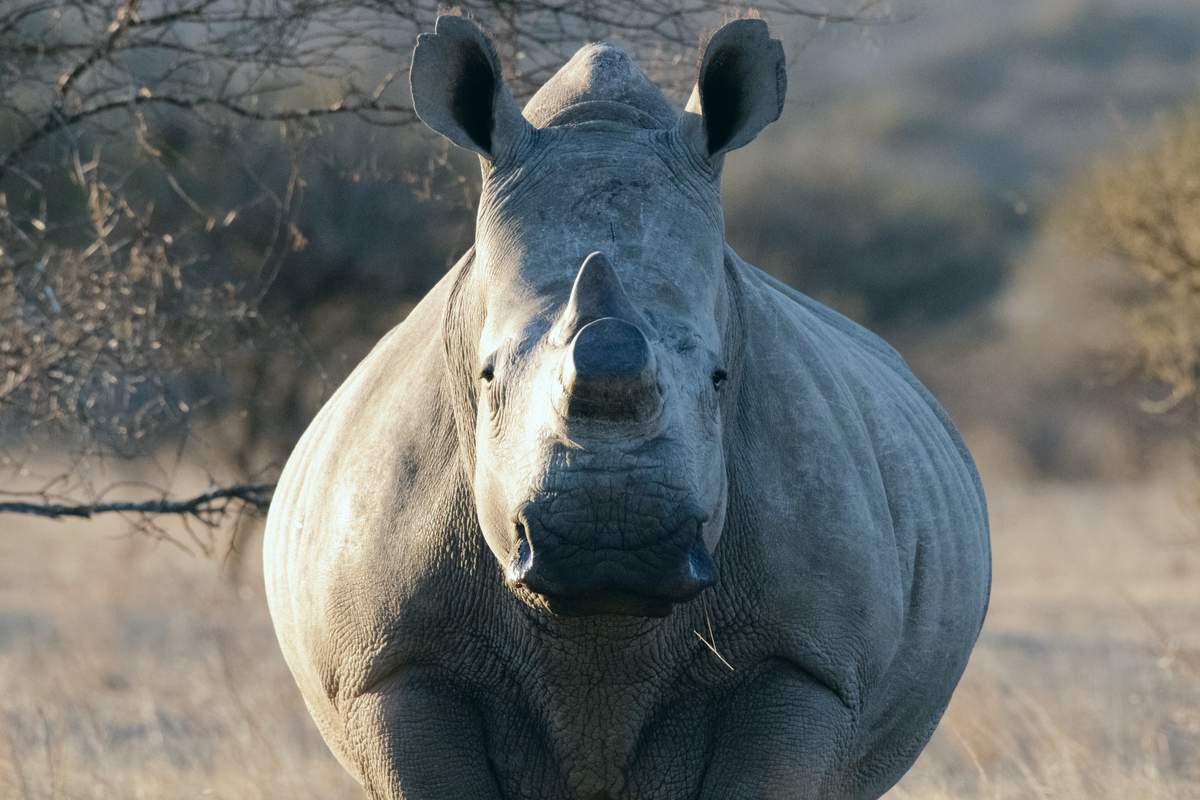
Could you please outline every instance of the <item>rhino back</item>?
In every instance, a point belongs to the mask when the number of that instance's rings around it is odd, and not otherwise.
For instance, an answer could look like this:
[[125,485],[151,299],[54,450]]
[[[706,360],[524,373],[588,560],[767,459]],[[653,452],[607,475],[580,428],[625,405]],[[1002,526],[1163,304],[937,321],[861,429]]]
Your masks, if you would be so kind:
[[733,453],[733,503],[758,570],[774,593],[760,601],[773,609],[788,654],[835,688],[858,715],[860,734],[849,756],[851,780],[863,797],[881,793],[902,775],[932,733],[962,673],[985,616],[990,582],[990,556],[985,499],[975,465],[948,416],[893,349],[862,327],[729,254],[740,289],[746,352]]

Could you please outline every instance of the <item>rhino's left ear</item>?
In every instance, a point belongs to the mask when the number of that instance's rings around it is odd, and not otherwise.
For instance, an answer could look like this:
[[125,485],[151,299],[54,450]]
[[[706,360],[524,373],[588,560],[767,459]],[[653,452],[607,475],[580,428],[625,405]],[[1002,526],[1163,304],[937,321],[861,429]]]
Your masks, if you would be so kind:
[[410,74],[414,111],[424,123],[456,144],[476,152],[492,163],[503,159],[519,146],[526,133],[532,129],[502,78],[501,65],[492,44],[477,25],[464,17],[445,15],[438,17],[433,34],[420,34],[414,51]]
[[680,122],[684,134],[704,156],[712,158],[747,144],[765,127],[778,118],[783,108],[786,92],[785,60],[781,42],[771,38],[766,23],[759,19],[737,19],[723,26],[711,37],[701,60],[697,82]]

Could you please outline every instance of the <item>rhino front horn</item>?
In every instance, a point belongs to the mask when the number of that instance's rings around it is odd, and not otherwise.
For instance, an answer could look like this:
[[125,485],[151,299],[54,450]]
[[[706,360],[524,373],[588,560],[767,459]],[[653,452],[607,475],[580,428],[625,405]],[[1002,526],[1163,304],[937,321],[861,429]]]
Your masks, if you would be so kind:
[[642,317],[630,300],[615,270],[602,252],[594,251],[584,260],[575,278],[569,299],[555,325],[554,338],[561,344],[569,343],[589,323],[608,316],[625,321],[639,328],[644,324]]
[[569,301],[558,323],[558,335],[570,343],[561,370],[562,395],[559,408],[565,418],[637,422],[653,419],[661,408],[661,393],[658,386],[656,362],[650,344],[638,324],[641,318],[625,293],[617,275],[602,253],[595,252],[586,259],[576,278]]

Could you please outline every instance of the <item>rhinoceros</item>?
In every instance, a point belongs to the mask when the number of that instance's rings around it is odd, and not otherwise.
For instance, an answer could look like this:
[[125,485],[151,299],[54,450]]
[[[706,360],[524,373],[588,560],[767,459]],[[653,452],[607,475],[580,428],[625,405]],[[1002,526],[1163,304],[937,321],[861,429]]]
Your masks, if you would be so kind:
[[280,645],[314,720],[336,757],[374,799],[875,798],[898,780],[927,743],[963,672],[983,622],[991,583],[985,496],[973,461],[949,418],[895,351],[870,332],[743,261],[725,242],[719,182],[725,153],[746,144],[781,113],[786,88],[782,47],[759,19],[732,20],[708,40],[690,102],[679,112],[617,46],[585,46],[521,109],[503,80],[496,52],[480,28],[466,18],[443,16],[415,48],[410,75],[415,112],[433,130],[480,156],[483,174],[474,245],[412,312],[378,344],[321,410],[285,465],[264,534],[266,593]]

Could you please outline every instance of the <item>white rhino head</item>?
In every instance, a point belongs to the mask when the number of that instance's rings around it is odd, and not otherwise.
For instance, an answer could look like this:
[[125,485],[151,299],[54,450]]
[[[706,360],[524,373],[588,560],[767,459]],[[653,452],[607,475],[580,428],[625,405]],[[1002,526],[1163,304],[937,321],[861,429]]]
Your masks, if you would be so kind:
[[447,358],[461,397],[457,413],[463,458],[472,474],[479,525],[509,584],[522,600],[557,614],[665,615],[674,603],[692,598],[715,580],[712,556],[724,526],[727,492],[724,436],[738,383],[739,343],[735,301],[728,278],[719,182],[724,153],[747,143],[781,112],[785,88],[782,48],[758,19],[728,23],[709,42],[700,65],[697,86],[685,111],[679,114],[622,51],[605,43],[584,48],[537,93],[522,113],[504,82],[496,52],[479,28],[461,17],[441,17],[434,33],[420,36],[410,71],[415,111],[432,129],[482,157],[483,181],[472,263],[458,284],[447,312]]

